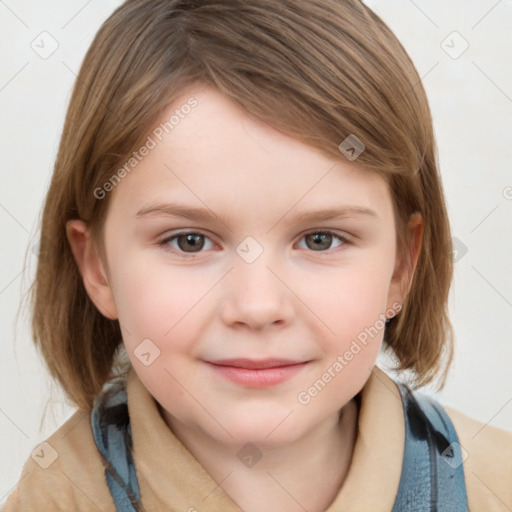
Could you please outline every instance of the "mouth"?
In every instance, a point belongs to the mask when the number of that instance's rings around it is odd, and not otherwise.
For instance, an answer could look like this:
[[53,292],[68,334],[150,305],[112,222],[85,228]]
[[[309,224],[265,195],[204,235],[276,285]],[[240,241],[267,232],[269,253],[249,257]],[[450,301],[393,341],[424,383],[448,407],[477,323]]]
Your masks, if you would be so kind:
[[262,388],[275,386],[292,378],[304,369],[310,361],[298,361],[286,359],[267,359],[263,360],[245,359],[224,359],[226,360],[204,361],[216,374],[241,386],[255,388]]

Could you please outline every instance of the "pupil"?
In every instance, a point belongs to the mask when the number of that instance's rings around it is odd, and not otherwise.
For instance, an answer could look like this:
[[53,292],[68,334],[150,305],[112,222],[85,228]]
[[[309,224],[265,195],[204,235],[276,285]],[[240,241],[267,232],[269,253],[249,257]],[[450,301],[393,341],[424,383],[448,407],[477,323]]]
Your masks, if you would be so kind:
[[[183,236],[184,237],[179,237],[178,244],[181,250],[192,252],[198,252],[196,251],[190,251],[190,249],[196,249],[200,250],[204,244],[204,242],[201,235],[188,234]],[[180,242],[184,239],[185,237],[186,243],[184,247]]]
[[314,245],[314,248],[328,248],[331,244],[332,239],[332,235],[327,234],[323,233],[318,233],[313,235],[312,236],[313,241]]

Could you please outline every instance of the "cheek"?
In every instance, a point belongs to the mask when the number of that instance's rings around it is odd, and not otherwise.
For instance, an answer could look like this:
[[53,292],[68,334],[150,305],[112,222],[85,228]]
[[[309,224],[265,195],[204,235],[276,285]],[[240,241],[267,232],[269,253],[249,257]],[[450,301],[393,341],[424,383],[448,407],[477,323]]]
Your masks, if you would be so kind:
[[179,383],[187,381],[187,386],[192,388],[190,360],[194,355],[196,345],[201,338],[200,332],[205,313],[200,300],[208,290],[204,277],[191,279],[178,270],[172,271],[164,265],[157,266],[127,258],[117,270],[115,292],[124,343],[134,368],[147,389],[158,401],[184,418],[188,418],[190,405],[188,401],[190,397]]
[[383,279],[379,280],[374,278],[373,272],[364,271],[356,272],[352,270],[344,275],[340,275],[336,283],[325,284],[311,296],[310,306],[322,321],[321,325],[316,319],[317,333],[320,325],[324,335],[315,338],[323,353],[320,363],[296,398],[301,407],[305,407],[309,414],[324,414],[326,410],[332,412],[336,411],[361,390],[369,377],[379,355],[385,326],[385,314],[387,290],[387,282]]
[[326,336],[331,337],[335,343],[346,342],[357,336],[361,332],[374,326],[381,328],[383,323],[382,316],[386,309],[391,271],[391,266],[375,257],[374,261],[366,261],[356,265],[348,265],[335,271],[331,268],[329,274],[324,277],[316,275],[307,280],[303,278],[296,281],[301,284],[297,289],[297,294],[312,313],[308,316],[315,322],[321,320],[325,328]]
[[125,260],[116,274],[115,299],[121,325],[125,328],[123,334],[126,343],[131,345],[139,343],[144,338],[154,339],[160,345],[165,344],[169,339],[173,338],[173,346],[178,350],[181,337],[176,335],[187,325],[187,332],[197,324],[197,314],[201,300],[211,286],[205,276],[200,276],[197,272],[193,275],[181,269],[172,270],[164,265],[158,266],[140,262]]

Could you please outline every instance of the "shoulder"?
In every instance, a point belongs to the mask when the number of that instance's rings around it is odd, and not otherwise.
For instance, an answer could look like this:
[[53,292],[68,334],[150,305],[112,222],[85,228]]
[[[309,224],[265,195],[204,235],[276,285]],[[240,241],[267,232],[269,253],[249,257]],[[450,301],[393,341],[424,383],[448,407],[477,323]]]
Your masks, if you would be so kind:
[[24,465],[16,488],[10,495],[5,505],[5,512],[43,512],[74,511],[81,512],[99,510],[106,512],[115,511],[115,506],[106,483],[102,461],[95,444],[90,423],[90,411],[78,410],[55,432],[43,442],[36,446]]
[[508,511],[512,509],[512,434],[504,430],[481,422],[470,417],[451,407],[445,407],[446,412],[452,421],[456,430],[463,453],[463,466],[466,483],[469,507],[471,511],[485,510],[489,512],[500,511]]

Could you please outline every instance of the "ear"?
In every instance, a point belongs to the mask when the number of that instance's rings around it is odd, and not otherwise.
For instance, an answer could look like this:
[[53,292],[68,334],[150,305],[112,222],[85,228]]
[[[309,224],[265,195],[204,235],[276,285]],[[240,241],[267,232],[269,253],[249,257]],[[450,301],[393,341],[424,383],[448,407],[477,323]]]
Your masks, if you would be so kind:
[[402,306],[410,290],[421,248],[423,236],[423,220],[420,213],[416,212],[410,216],[407,228],[408,230],[408,242],[407,253],[404,258],[397,257],[394,273],[392,277],[388,294],[388,308],[394,309],[392,305],[398,303]]
[[71,220],[66,223],[66,232],[68,240],[76,262],[83,280],[84,286],[89,297],[99,311],[106,317],[110,319],[117,319],[118,315],[114,300],[113,294],[108,279],[104,264],[95,247],[93,239],[84,221],[78,220]]

